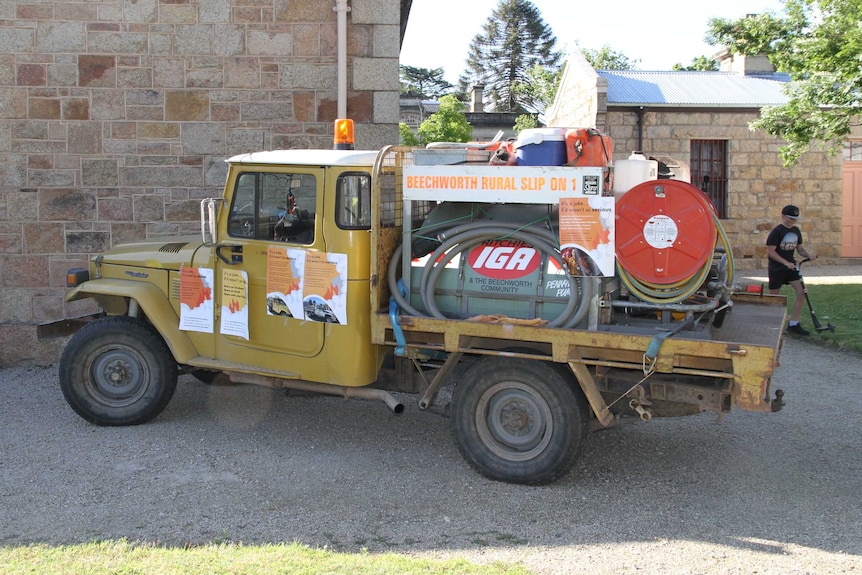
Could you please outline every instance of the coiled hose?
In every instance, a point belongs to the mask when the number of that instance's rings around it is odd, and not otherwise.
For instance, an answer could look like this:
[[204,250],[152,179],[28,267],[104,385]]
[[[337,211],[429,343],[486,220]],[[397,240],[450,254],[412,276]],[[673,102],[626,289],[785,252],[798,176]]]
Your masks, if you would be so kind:
[[[635,278],[617,262],[617,272],[621,280],[632,295],[643,301],[652,303],[671,304],[682,302],[696,293],[704,284],[710,273],[712,262],[711,257],[697,272],[687,278],[671,284],[657,284]],[[727,235],[718,217],[712,211],[712,216],[717,232],[718,240],[724,248],[727,258],[727,264],[728,276],[725,282],[728,286],[732,284],[734,269],[734,264],[732,252]]]
[[[523,241],[556,261],[561,269],[566,270],[559,252],[557,239],[551,230],[534,226],[498,221],[474,221],[447,228],[437,234],[440,244],[429,256],[428,263],[422,272],[418,287],[426,315],[413,307],[398,287],[398,273],[401,268],[403,244],[397,248],[391,259],[387,273],[387,280],[392,296],[401,308],[409,315],[434,317],[440,319],[446,319],[436,304],[435,287],[446,264],[459,254],[489,240],[512,239]],[[573,327],[584,319],[589,310],[589,304],[592,294],[592,283],[567,274],[570,286],[570,295],[566,306],[556,318],[549,320],[548,327]],[[437,229],[445,227],[437,224]]]

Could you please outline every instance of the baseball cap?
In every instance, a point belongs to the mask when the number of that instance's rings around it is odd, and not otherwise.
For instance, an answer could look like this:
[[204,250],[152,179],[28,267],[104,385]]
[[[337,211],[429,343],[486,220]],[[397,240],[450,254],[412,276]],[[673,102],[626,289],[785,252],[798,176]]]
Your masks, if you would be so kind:
[[786,205],[782,210],[782,215],[788,217],[792,219],[798,219],[800,213],[798,207],[794,205]]

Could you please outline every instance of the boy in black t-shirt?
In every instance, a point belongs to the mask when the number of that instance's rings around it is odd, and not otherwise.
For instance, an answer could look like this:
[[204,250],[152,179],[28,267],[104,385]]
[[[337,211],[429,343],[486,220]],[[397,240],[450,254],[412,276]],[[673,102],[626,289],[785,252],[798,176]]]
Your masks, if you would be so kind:
[[770,294],[778,294],[783,285],[790,284],[795,292],[795,298],[788,327],[788,332],[800,335],[809,335],[808,331],[801,327],[799,321],[804,302],[804,297],[801,276],[797,268],[793,252],[797,252],[804,258],[814,259],[802,245],[802,233],[795,223],[799,218],[799,208],[794,205],[787,205],[782,210],[782,221],[770,233],[767,239],[768,273],[769,281],[768,286]]

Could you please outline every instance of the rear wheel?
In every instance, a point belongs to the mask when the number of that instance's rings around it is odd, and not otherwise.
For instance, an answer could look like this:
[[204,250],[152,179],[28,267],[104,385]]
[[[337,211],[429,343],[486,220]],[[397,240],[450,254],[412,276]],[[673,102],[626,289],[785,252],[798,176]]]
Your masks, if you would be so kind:
[[143,321],[125,316],[111,316],[87,324],[70,339],[60,359],[59,370],[60,385],[67,402],[82,418],[95,424],[104,426],[133,425],[146,422],[160,413],[172,398],[177,382],[177,367],[163,339],[153,327]]
[[572,466],[588,433],[589,413],[585,398],[573,378],[557,366],[540,361],[511,358],[489,357],[476,361],[460,380],[453,395],[451,427],[460,451],[467,461],[482,474],[494,480],[525,484],[543,484],[552,482],[564,475]]

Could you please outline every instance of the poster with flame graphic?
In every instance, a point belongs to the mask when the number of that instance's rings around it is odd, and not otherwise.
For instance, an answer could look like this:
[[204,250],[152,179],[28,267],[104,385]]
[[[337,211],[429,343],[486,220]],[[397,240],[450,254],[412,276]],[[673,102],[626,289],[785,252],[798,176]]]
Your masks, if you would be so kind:
[[601,196],[560,198],[559,216],[561,256],[571,276],[596,276],[613,277],[615,273],[614,219],[615,215],[614,198]]
[[334,253],[306,252],[302,280],[303,306],[305,319],[320,322],[342,324],[347,324],[347,255]]
[[213,333],[214,327],[214,310],[213,297],[214,273],[213,269],[188,267],[182,267],[180,271],[180,317],[179,330]]
[[347,254],[316,252],[277,246],[271,246],[267,253],[267,273],[266,277],[267,315],[280,315],[284,317],[342,325],[347,323]]
[[220,333],[226,335],[233,335],[249,340],[248,301],[248,274],[243,270],[223,269],[221,299],[222,304]]
[[280,315],[284,317],[302,319],[304,315],[303,306],[302,278],[304,266],[305,254],[304,250],[275,246],[269,246],[267,252],[266,293],[267,299],[267,315]]

